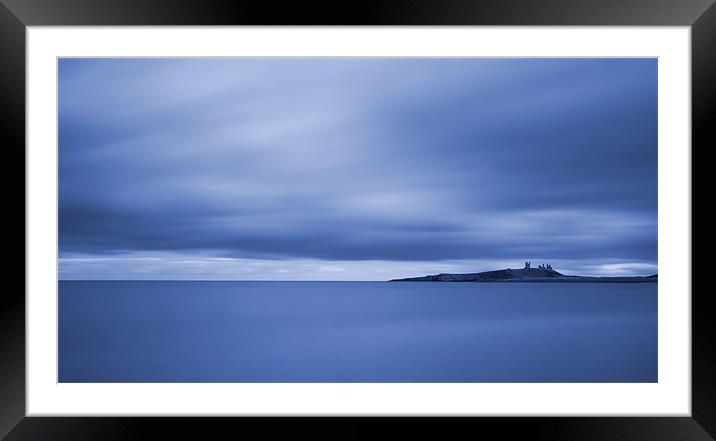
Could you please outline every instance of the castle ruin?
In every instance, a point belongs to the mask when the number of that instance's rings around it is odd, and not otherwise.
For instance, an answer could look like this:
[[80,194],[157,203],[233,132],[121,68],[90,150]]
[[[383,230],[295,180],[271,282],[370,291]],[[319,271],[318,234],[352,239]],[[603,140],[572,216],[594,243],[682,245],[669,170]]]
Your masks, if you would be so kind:
[[[540,269],[544,269],[551,270],[553,269],[551,265],[552,264],[547,263],[538,265],[539,270]],[[531,267],[531,263],[530,261],[526,261],[523,269],[530,269]]]

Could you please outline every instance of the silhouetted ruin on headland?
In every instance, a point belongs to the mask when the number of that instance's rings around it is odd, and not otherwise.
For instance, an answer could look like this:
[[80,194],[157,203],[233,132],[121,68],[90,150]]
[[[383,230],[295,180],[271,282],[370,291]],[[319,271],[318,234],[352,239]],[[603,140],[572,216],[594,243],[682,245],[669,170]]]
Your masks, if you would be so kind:
[[396,282],[492,282],[498,283],[537,282],[570,282],[593,283],[629,283],[658,282],[658,275],[644,276],[622,276],[606,277],[565,275],[553,269],[552,265],[548,263],[541,264],[536,268],[531,268],[531,261],[524,261],[524,268],[514,269],[509,268],[501,270],[486,271],[477,273],[463,273],[459,274],[449,273],[443,273],[424,276],[395,279],[390,280]]
[[[551,264],[547,263],[538,266],[539,269],[550,269],[551,271],[552,267]],[[523,269],[530,269],[531,267],[531,263],[530,261],[526,261]]]

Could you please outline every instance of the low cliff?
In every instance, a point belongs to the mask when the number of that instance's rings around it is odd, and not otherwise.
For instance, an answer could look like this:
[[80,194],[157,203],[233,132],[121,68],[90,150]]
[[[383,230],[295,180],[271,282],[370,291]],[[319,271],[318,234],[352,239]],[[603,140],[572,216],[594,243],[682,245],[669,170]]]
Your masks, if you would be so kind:
[[550,268],[526,268],[522,269],[507,269],[475,273],[455,274],[445,273],[434,275],[389,280],[392,282],[570,282],[597,283],[602,282],[623,283],[656,282],[658,279],[657,275],[645,277],[601,277],[579,276],[564,275]]

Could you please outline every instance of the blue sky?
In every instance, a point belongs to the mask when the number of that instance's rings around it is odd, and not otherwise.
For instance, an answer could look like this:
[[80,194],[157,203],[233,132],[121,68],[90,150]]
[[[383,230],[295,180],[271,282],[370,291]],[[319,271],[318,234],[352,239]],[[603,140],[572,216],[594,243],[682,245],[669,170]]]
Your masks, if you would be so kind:
[[523,261],[548,262],[563,273],[605,275],[651,274],[657,272],[657,59],[258,59],[60,59],[59,64],[59,186],[60,279],[241,279],[264,280],[374,280],[441,272],[468,272],[521,266]]

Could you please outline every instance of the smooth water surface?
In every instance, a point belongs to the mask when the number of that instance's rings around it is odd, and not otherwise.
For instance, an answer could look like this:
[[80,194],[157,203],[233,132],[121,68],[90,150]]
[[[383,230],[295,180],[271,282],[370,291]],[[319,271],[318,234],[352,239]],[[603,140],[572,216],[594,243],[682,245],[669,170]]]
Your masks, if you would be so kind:
[[59,380],[63,382],[657,382],[657,284],[580,283],[454,283],[118,281],[61,281],[59,287]]

